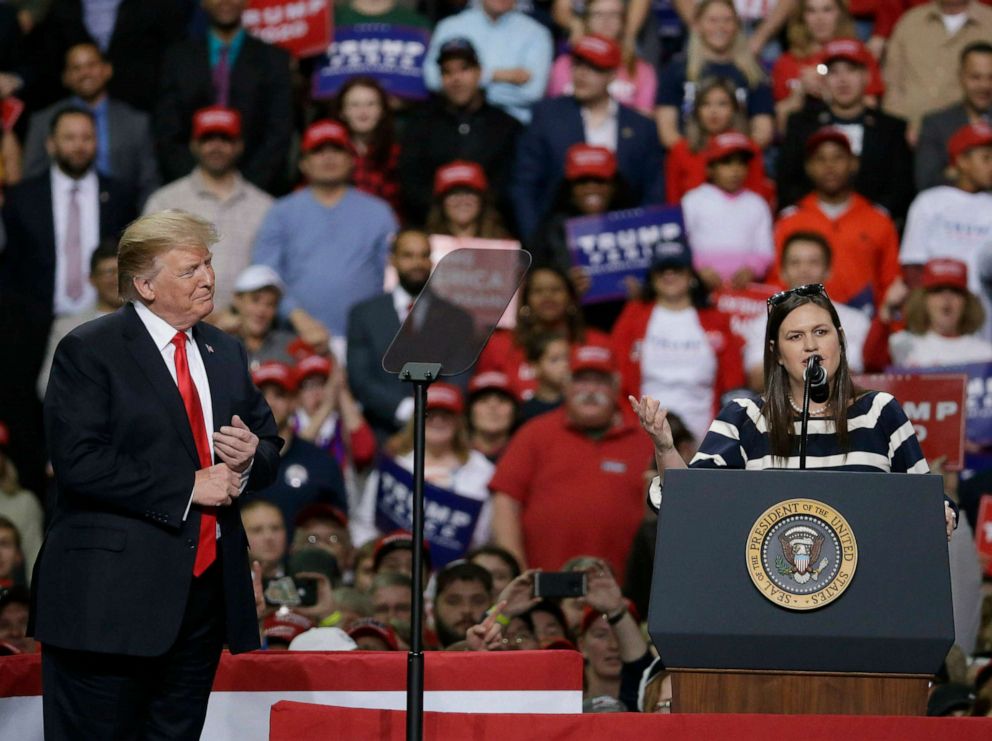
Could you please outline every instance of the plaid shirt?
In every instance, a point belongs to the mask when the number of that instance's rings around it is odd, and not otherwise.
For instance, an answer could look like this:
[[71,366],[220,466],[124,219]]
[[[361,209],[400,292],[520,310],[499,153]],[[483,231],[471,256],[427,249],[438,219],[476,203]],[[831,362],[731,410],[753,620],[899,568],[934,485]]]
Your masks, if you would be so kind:
[[394,143],[385,167],[380,169],[372,162],[368,154],[362,156],[356,154],[353,175],[353,182],[356,188],[361,191],[383,199],[388,202],[395,212],[399,211],[400,194],[397,173],[397,166],[400,150],[399,145]]

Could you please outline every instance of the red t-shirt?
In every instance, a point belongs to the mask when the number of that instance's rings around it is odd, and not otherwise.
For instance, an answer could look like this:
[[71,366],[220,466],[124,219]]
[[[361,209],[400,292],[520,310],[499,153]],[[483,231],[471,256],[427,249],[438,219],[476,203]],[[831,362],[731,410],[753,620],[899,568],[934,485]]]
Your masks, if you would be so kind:
[[[800,73],[803,68],[813,65],[816,61],[816,55],[812,55],[802,58],[797,57],[790,52],[785,52],[778,58],[772,69],[772,89],[774,98],[776,102],[783,100],[791,94],[794,86],[799,85]],[[869,80],[864,94],[879,97],[884,94],[885,87],[879,66],[872,56],[869,60]]]
[[621,584],[630,547],[645,511],[646,484],[643,474],[649,465],[653,449],[649,437],[634,423],[626,419],[596,440],[569,426],[564,408],[540,416],[525,425],[514,435],[489,484],[491,491],[504,493],[520,503],[525,552],[529,567],[558,571],[568,559],[580,555],[598,556],[609,562]]
[[[702,152],[693,152],[685,138],[678,140],[667,153],[665,166],[666,199],[669,204],[678,205],[687,192],[707,182],[707,168]],[[773,182],[764,176],[763,155],[759,152],[750,160],[748,172],[744,187],[762,196],[774,207],[775,188]]]
[[[533,396],[538,384],[533,370],[526,358],[524,349],[515,340],[514,333],[509,330],[496,330],[482,352],[476,366],[476,374],[492,371],[499,371],[508,377],[512,389],[519,399],[526,400]],[[585,329],[585,344],[610,347],[609,335],[594,329]]]

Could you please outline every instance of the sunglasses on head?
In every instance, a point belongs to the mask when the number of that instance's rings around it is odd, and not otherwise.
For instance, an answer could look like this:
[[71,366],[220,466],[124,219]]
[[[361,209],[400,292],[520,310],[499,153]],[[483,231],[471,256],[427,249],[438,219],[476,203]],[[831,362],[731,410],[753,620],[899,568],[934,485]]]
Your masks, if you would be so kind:
[[770,314],[772,308],[782,303],[792,296],[801,296],[806,297],[818,295],[828,297],[823,284],[818,283],[804,285],[776,293],[767,299],[767,309]]

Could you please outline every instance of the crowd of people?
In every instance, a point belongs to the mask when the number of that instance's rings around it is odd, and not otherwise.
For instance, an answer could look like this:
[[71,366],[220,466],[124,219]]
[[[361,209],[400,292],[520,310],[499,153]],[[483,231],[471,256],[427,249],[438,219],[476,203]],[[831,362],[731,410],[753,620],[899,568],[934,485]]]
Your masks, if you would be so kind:
[[[645,503],[654,468],[651,443],[624,399],[651,396],[669,411],[674,455],[689,463],[720,409],[733,397],[752,410],[766,388],[766,316],[738,325],[714,297],[759,286],[824,285],[841,323],[847,363],[854,372],[992,362],[992,10],[977,0],[918,0],[880,4],[827,0],[734,1],[550,0],[343,0],[332,8],[336,27],[390,23],[431,31],[422,71],[427,100],[404,99],[374,76],[354,76],[329,98],[308,84],[318,60],[299,58],[248,33],[240,21],[248,0],[9,0],[0,3],[0,342],[6,349],[0,375],[0,647],[10,654],[36,649],[25,631],[30,580],[54,490],[40,412],[55,347],[76,326],[119,309],[117,240],[138,215],[180,209],[215,224],[213,324],[240,340],[284,442],[275,484],[241,497],[241,514],[258,580],[259,626],[266,648],[403,650],[410,642],[413,538],[384,516],[384,491],[413,470],[413,400],[410,388],[382,368],[382,358],[407,316],[420,332],[462,342],[463,331],[428,290],[434,237],[515,241],[533,257],[509,329],[497,329],[470,370],[429,388],[425,473],[428,484],[472,513],[461,553],[441,555],[425,542],[429,646],[454,650],[557,649],[583,652],[589,709],[670,710],[671,679],[641,629],[648,605],[656,515]],[[992,713],[992,670],[977,670],[992,652],[992,599],[982,604],[982,567],[972,541],[982,472],[968,480],[948,472],[945,487],[961,500],[961,525],[951,541],[958,651],[970,658],[970,675],[952,654],[931,707],[935,714]],[[593,276],[575,261],[566,226],[571,219],[660,205],[681,206],[687,238],[658,245],[645,274],[626,281],[623,301],[587,303]],[[561,600],[533,597],[535,571],[582,571],[587,594]]]

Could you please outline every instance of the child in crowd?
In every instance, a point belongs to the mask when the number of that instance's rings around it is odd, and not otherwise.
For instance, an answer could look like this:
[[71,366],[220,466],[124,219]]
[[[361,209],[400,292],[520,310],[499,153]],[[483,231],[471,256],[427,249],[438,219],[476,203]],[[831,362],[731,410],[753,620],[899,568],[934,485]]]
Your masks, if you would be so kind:
[[288,362],[292,360],[289,347],[296,339],[295,333],[277,326],[278,307],[285,290],[285,285],[274,269],[264,265],[252,265],[241,272],[235,282],[232,309],[218,314],[219,326],[240,339],[246,348],[250,366],[254,368],[266,361]]
[[526,357],[533,370],[537,385],[533,396],[522,404],[520,412],[520,421],[523,423],[539,415],[557,408],[561,405],[563,398],[563,388],[569,377],[569,359],[570,347],[567,339],[562,335],[554,333],[543,333],[534,336],[526,348]]
[[[712,138],[729,131],[743,131],[747,124],[744,110],[736,94],[733,82],[727,78],[711,77],[700,81],[696,94],[695,104],[686,126],[686,136],[678,140],[669,150],[665,165],[666,201],[677,205],[688,191],[707,181],[706,147]],[[774,197],[774,183],[764,175],[764,165],[762,153],[756,150],[750,160],[744,186],[771,201]]]
[[297,436],[330,453],[337,461],[344,476],[351,507],[357,502],[358,489],[355,474],[371,464],[376,452],[376,440],[373,432],[347,387],[344,369],[331,358],[318,355],[307,355],[296,364],[296,376],[298,387],[298,403],[292,423]]
[[[924,265],[919,287],[909,292],[901,279],[893,282],[871,327],[865,346],[865,361],[871,370],[881,371],[890,365],[902,367],[923,367],[992,362],[992,343],[978,334],[985,322],[985,311],[979,298],[968,289],[968,267],[963,261],[947,258],[934,258]],[[901,307],[906,329],[896,331],[895,313]]]
[[726,132],[712,138],[705,151],[708,182],[690,191],[681,199],[686,231],[695,259],[695,267],[709,288],[714,289],[726,283],[738,289],[764,276],[772,262],[775,254],[772,230],[772,217],[767,204],[762,198],[744,187],[750,162],[755,155],[755,145],[745,136],[737,132]]
[[471,445],[473,449],[481,453],[491,462],[496,463],[509,442],[511,435],[517,424],[518,401],[505,374],[497,371],[478,374],[471,379],[468,389],[466,420],[468,424]]

